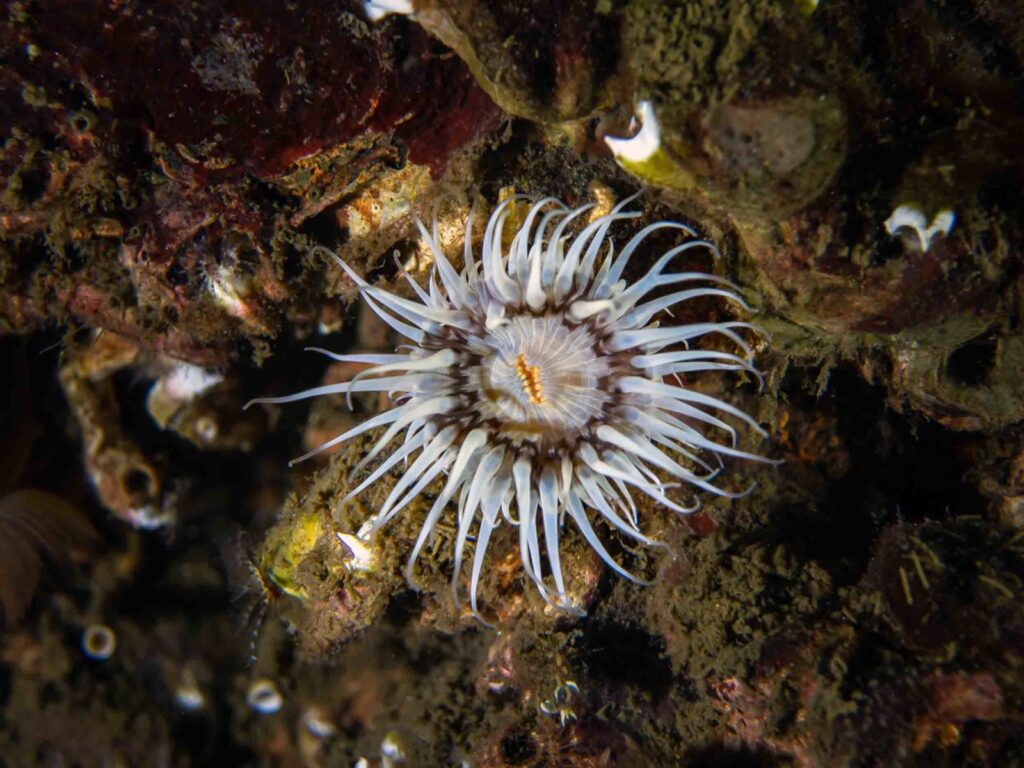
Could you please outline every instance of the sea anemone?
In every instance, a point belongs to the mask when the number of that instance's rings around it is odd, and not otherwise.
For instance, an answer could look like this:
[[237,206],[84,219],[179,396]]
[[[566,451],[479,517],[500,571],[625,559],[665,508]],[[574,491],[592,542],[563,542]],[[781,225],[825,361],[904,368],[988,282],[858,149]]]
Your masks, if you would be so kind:
[[[722,299],[749,310],[734,284],[708,273],[665,271],[677,257],[699,250],[718,258],[717,248],[683,223],[656,222],[640,230],[617,254],[607,233],[613,224],[641,216],[624,210],[632,197],[583,226],[576,224],[594,205],[571,209],[551,197],[530,206],[506,249],[504,227],[514,208],[512,198],[500,203],[486,225],[479,262],[472,248],[472,214],[466,224],[462,272],[452,265],[439,244],[436,219],[431,233],[420,220],[416,222],[435,263],[426,289],[406,275],[417,300],[406,299],[368,283],[335,254],[323,249],[350,276],[371,308],[409,343],[403,353],[342,355],[312,347],[333,360],[374,365],[350,381],[252,402],[283,403],[336,393],[399,392],[392,407],[308,453],[300,460],[374,429],[387,428],[352,473],[364,471],[404,430],[404,438],[340,503],[347,502],[397,466],[404,468],[382,506],[361,526],[357,537],[366,542],[439,477],[448,478],[431,505],[407,564],[410,584],[415,562],[454,498],[457,524],[452,587],[456,597],[467,543],[476,529],[468,599],[478,618],[477,592],[488,542],[502,522],[517,528],[522,567],[547,603],[578,612],[566,595],[558,537],[567,517],[606,564],[624,577],[641,582],[613,558],[594,529],[596,519],[645,546],[657,543],[641,532],[634,490],[683,515],[698,510],[698,499],[678,499],[679,489],[733,498],[741,495],[714,484],[726,457],[768,461],[737,447],[736,422],[763,433],[758,424],[736,407],[684,385],[679,376],[710,371],[741,371],[760,381],[749,338],[759,332],[751,323],[713,321],[661,327],[656,320],[672,307],[699,299]],[[658,230],[677,230],[686,240],[662,254],[636,283],[622,277],[644,239]],[[696,347],[709,336],[723,339],[735,352]]]

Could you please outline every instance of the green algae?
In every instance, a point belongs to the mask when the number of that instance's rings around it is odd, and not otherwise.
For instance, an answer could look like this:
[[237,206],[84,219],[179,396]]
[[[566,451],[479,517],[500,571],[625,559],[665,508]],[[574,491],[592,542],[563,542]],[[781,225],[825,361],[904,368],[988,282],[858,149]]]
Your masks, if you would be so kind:
[[679,561],[654,589],[657,594],[651,596],[647,621],[654,634],[672,639],[665,650],[675,669],[698,681],[726,675],[749,677],[753,664],[759,657],[765,640],[790,624],[805,621],[821,609],[821,599],[832,590],[831,578],[815,563],[800,563],[782,544],[774,547],[763,542],[729,541],[723,537],[710,537],[686,544]]
[[626,10],[624,46],[638,81],[638,93],[643,98],[652,98],[658,103],[704,107],[730,99],[750,85],[744,77],[745,67],[753,68],[751,59],[767,56],[768,52],[762,44],[766,29],[783,22],[787,16],[780,4],[761,0],[730,0],[718,3],[661,2],[657,0],[642,0],[630,4]]

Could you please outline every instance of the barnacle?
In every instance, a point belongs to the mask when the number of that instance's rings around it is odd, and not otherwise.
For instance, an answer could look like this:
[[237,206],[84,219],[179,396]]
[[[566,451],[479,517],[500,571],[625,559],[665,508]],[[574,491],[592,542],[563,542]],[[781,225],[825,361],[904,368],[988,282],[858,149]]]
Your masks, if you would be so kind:
[[82,636],[81,645],[83,652],[88,658],[99,661],[106,661],[114,655],[117,647],[117,636],[112,628],[104,624],[90,624],[84,631]]
[[[708,322],[662,327],[654,320],[674,306],[699,299],[723,299],[747,309],[734,284],[704,272],[666,272],[672,261],[689,252],[719,252],[684,223],[656,222],[642,229],[616,254],[608,233],[613,224],[641,216],[625,210],[632,197],[570,234],[593,205],[572,209],[549,197],[530,206],[506,250],[504,232],[514,199],[501,202],[487,223],[479,262],[472,251],[472,216],[466,225],[462,272],[453,267],[439,244],[436,221],[432,232],[416,221],[436,266],[425,289],[406,276],[418,300],[405,299],[368,283],[333,253],[327,252],[356,283],[369,306],[410,343],[405,353],[341,355],[315,348],[333,360],[374,365],[349,381],[253,402],[284,403],[335,393],[400,392],[394,407],[333,438],[296,462],[376,428],[387,428],[354,469],[353,476],[368,468],[403,431],[405,437],[341,502],[347,502],[396,467],[406,467],[381,506],[356,534],[365,543],[439,477],[448,477],[429,510],[408,561],[407,576],[412,583],[414,564],[453,499],[457,524],[452,587],[456,597],[468,540],[475,529],[468,598],[478,617],[477,592],[488,543],[499,524],[517,527],[522,567],[546,602],[570,610],[559,552],[560,528],[570,519],[605,563],[625,578],[641,581],[613,559],[594,527],[597,518],[630,539],[650,546],[656,543],[641,531],[634,489],[680,514],[697,510],[696,490],[731,498],[741,495],[714,484],[725,457],[769,461],[737,447],[737,429],[727,418],[762,433],[758,424],[736,407],[683,385],[680,376],[711,371],[740,371],[760,380],[749,336],[758,330],[747,322]],[[631,285],[622,278],[630,261],[647,237],[658,230],[676,230],[687,239],[658,257],[644,276]],[[697,348],[698,341],[719,336],[738,351]],[[694,499],[679,499],[677,488],[693,490]]]
[[577,722],[577,717],[572,704],[579,695],[580,689],[574,681],[568,680],[556,687],[552,698],[544,700],[539,706],[540,713],[558,720],[563,729]]
[[173,691],[173,700],[184,712],[199,712],[207,706],[207,700],[192,670],[187,667],[182,670],[179,680]]
[[274,714],[280,710],[284,702],[283,697],[274,682],[265,678],[260,678],[252,682],[247,692],[246,697],[247,704],[256,712],[263,715]]

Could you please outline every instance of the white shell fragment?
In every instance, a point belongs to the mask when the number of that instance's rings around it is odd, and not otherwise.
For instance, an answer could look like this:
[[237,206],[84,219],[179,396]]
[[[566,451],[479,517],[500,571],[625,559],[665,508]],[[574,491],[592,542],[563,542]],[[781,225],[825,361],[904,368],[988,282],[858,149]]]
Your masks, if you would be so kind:
[[364,4],[364,10],[368,18],[372,21],[378,21],[390,14],[409,15],[414,14],[414,9],[411,0],[368,0]]
[[135,529],[147,531],[158,530],[167,526],[175,521],[175,517],[170,508],[162,508],[155,505],[144,505],[146,506],[131,509],[126,513],[125,518]]
[[893,236],[901,234],[907,234],[921,252],[927,252],[931,246],[934,239],[939,236],[946,237],[952,230],[955,223],[955,214],[952,210],[944,209],[935,214],[931,222],[928,222],[924,213],[914,205],[899,205],[884,223],[887,233]]
[[224,379],[220,373],[187,363],[180,363],[166,376],[160,379],[157,386],[161,386],[170,397],[180,401],[189,401],[203,394]]
[[186,712],[198,712],[206,707],[206,698],[190,670],[186,670],[182,676],[181,681],[173,694],[176,705]]
[[398,735],[393,732],[389,732],[382,741],[380,749],[381,750],[382,768],[392,768],[399,764],[404,764],[406,761],[406,756],[400,742]]
[[[382,741],[380,747],[380,768],[395,768],[399,765],[405,764],[407,759],[397,734],[393,732],[389,732]],[[353,768],[371,768],[373,764],[367,757],[363,756],[354,763]]]
[[636,115],[640,122],[640,131],[630,138],[621,138],[609,136],[603,138],[618,162],[641,163],[647,161],[657,152],[661,145],[660,132],[660,126],[654,112],[653,104],[648,100],[643,100],[638,103],[636,110]]
[[306,730],[318,739],[325,740],[334,737],[337,733],[337,728],[324,711],[319,708],[314,706],[306,710],[302,717],[302,723]]
[[337,536],[343,547],[351,553],[351,558],[345,561],[345,566],[350,572],[365,573],[373,570],[373,551],[364,540],[357,535],[338,533]]
[[147,394],[146,407],[153,420],[163,429],[167,429],[185,406],[224,380],[220,373],[186,363],[178,363],[154,383]]

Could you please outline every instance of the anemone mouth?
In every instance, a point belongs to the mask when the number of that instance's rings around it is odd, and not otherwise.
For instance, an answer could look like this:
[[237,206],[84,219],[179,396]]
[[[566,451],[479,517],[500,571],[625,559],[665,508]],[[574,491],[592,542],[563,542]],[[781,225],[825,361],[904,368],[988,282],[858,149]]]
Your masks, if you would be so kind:
[[[377,512],[363,524],[358,535],[368,540],[439,478],[444,478],[410,555],[407,576],[451,503],[457,527],[452,584],[456,597],[468,540],[475,534],[469,585],[470,606],[478,617],[477,592],[490,537],[504,523],[517,529],[523,571],[548,603],[571,610],[559,555],[560,531],[570,520],[603,561],[620,575],[641,582],[610,555],[593,525],[599,520],[628,539],[647,545],[657,544],[642,532],[634,492],[683,515],[697,510],[699,491],[733,499],[743,495],[717,485],[726,457],[771,462],[739,448],[737,423],[764,434],[755,420],[728,403],[684,386],[679,376],[741,371],[761,381],[749,336],[759,331],[749,323],[709,321],[661,327],[656,321],[666,309],[697,299],[718,298],[749,310],[733,284],[711,274],[667,271],[677,256],[698,248],[718,257],[717,248],[683,224],[660,221],[642,228],[617,254],[606,234],[614,223],[640,216],[623,210],[631,198],[569,235],[569,224],[592,206],[571,210],[549,197],[533,205],[506,249],[502,232],[512,200],[502,202],[489,219],[477,262],[467,221],[463,270],[456,270],[442,251],[436,235],[417,222],[436,265],[426,290],[408,278],[419,301],[406,299],[367,283],[336,255],[329,254],[356,283],[369,306],[396,331],[410,340],[408,355],[338,355],[318,349],[334,359],[376,365],[351,381],[258,401],[282,403],[325,394],[375,391],[404,393],[393,408],[371,418],[298,460],[376,428],[385,430],[352,472],[359,474],[390,446],[394,446],[379,465],[342,499],[343,504],[400,465],[405,467]],[[663,228],[683,232],[685,241],[654,259],[645,275],[631,284],[622,279],[630,258],[652,232]],[[700,348],[707,337],[724,338],[737,352]],[[693,502],[679,501],[679,488],[693,492]]]
[[475,409],[481,421],[492,425],[497,433],[511,440],[538,443],[563,441],[579,435],[600,415],[610,398],[600,386],[611,370],[608,359],[598,352],[598,338],[588,326],[568,324],[560,315],[519,315],[511,318],[489,332],[481,347],[483,351],[469,373],[467,385],[477,394]]

